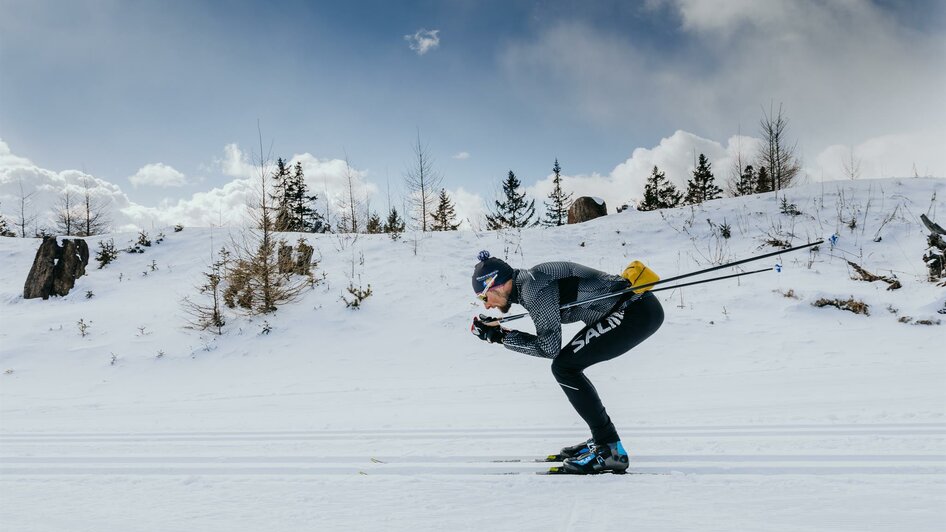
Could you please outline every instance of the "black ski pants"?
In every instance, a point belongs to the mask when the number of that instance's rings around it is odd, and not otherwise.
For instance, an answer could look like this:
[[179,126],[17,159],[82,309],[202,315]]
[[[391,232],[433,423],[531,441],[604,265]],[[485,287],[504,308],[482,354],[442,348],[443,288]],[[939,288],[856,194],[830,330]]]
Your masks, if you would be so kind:
[[664,319],[664,312],[657,297],[649,292],[637,300],[631,303],[623,310],[614,311],[600,321],[586,326],[564,347],[551,364],[552,373],[575,409],[588,425],[595,441],[600,444],[611,443],[619,440],[619,436],[594,387],[582,371],[594,364],[614,358],[628,351],[653,334],[661,325]]

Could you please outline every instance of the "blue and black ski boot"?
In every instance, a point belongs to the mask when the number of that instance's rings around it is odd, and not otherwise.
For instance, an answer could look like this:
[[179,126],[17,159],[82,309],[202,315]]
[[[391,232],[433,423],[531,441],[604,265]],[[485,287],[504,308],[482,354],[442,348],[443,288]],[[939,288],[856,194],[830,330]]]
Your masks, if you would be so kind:
[[624,474],[629,466],[629,458],[621,442],[616,442],[598,446],[591,441],[588,452],[577,457],[565,459],[563,463],[563,469],[569,474],[595,474],[609,472],[616,474]]
[[565,447],[557,454],[552,454],[545,457],[544,461],[549,462],[563,462],[565,459],[577,457],[588,452],[594,440],[589,438],[588,440],[579,443],[571,446]]

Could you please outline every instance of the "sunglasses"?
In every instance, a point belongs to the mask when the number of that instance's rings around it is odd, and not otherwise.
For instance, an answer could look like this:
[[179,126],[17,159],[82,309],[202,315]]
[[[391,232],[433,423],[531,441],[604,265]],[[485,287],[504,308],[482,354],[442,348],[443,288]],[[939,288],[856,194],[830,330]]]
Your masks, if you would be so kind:
[[499,275],[493,275],[483,282],[484,289],[480,292],[475,295],[483,302],[487,302],[487,293],[493,286],[498,276]]

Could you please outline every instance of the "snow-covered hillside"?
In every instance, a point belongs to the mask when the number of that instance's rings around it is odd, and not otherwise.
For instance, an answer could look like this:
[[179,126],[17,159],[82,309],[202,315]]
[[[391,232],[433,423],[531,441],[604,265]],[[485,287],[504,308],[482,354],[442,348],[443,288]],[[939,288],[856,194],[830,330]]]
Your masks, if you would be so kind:
[[[946,290],[928,282],[923,260],[927,234],[918,215],[946,219],[946,179],[893,179],[815,184],[786,191],[801,215],[782,214],[774,194],[717,200],[699,207],[611,215],[581,225],[510,232],[411,234],[396,242],[385,236],[304,235],[315,246],[325,280],[300,301],[262,318],[230,314],[222,337],[186,328],[181,303],[234,229],[164,228],[165,241],[97,270],[94,263],[69,296],[50,300],[22,300],[22,289],[39,241],[0,237],[0,526],[10,530],[933,530],[946,522],[946,314]],[[470,273],[481,248],[524,268],[548,260],[569,260],[614,273],[638,258],[666,277],[774,250],[765,240],[802,244],[837,234],[837,244],[781,256],[781,271],[660,293],[667,319],[656,335],[626,355],[587,370],[631,453],[632,472],[656,474],[588,477],[549,477],[526,474],[544,467],[527,461],[588,437],[584,426],[549,373],[549,362],[483,343],[469,333],[470,318],[483,309],[471,292]],[[820,298],[854,299],[869,304],[869,316],[811,304]],[[349,310],[339,298],[350,282],[373,289],[361,310]],[[878,275],[896,276],[903,288],[853,280],[849,260]],[[138,235],[118,234],[88,239],[93,251],[104,237],[123,247]],[[530,320],[511,324],[529,330]],[[719,236],[725,223],[731,238]]]

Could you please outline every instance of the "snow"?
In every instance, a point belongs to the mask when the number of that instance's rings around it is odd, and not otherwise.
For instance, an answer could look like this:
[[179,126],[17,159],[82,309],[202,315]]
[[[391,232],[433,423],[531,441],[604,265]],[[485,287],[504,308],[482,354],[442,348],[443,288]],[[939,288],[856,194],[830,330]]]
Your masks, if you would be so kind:
[[592,197],[591,199],[597,203],[599,205],[604,205],[605,203],[604,199],[603,199],[599,197]]
[[[785,192],[803,215],[785,216],[773,194],[712,201],[700,207],[609,215],[583,224],[512,232],[407,234],[397,243],[384,236],[305,235],[315,245],[327,280],[298,302],[261,319],[230,315],[223,337],[185,329],[180,298],[191,293],[212,254],[236,229],[186,228],[139,254],[124,254],[103,269],[92,267],[67,298],[23,301],[22,287],[39,241],[0,238],[0,523],[4,530],[628,530],[938,530],[946,518],[946,363],[943,354],[946,291],[926,281],[922,257],[926,244],[920,213],[942,220],[946,211],[946,179],[893,179],[807,185]],[[659,332],[632,352],[588,370],[631,455],[633,476],[549,477],[530,474],[545,467],[530,460],[586,438],[588,432],[552,379],[547,362],[482,343],[469,333],[469,318],[483,309],[470,291],[469,276],[480,248],[523,268],[547,260],[571,260],[614,273],[640,258],[664,278],[772,250],[762,240],[791,233],[793,245],[838,234],[837,246],[781,256],[783,270],[659,293],[668,318]],[[869,317],[811,305],[819,297],[860,299],[870,305]],[[879,275],[896,275],[904,288],[852,280],[848,259]],[[339,297],[350,281],[374,290],[360,311],[348,310]],[[93,251],[104,237],[123,248],[136,234],[89,238]],[[731,239],[717,238],[708,222],[731,225]],[[82,338],[75,322],[92,323]],[[529,319],[512,324],[529,331]]]

